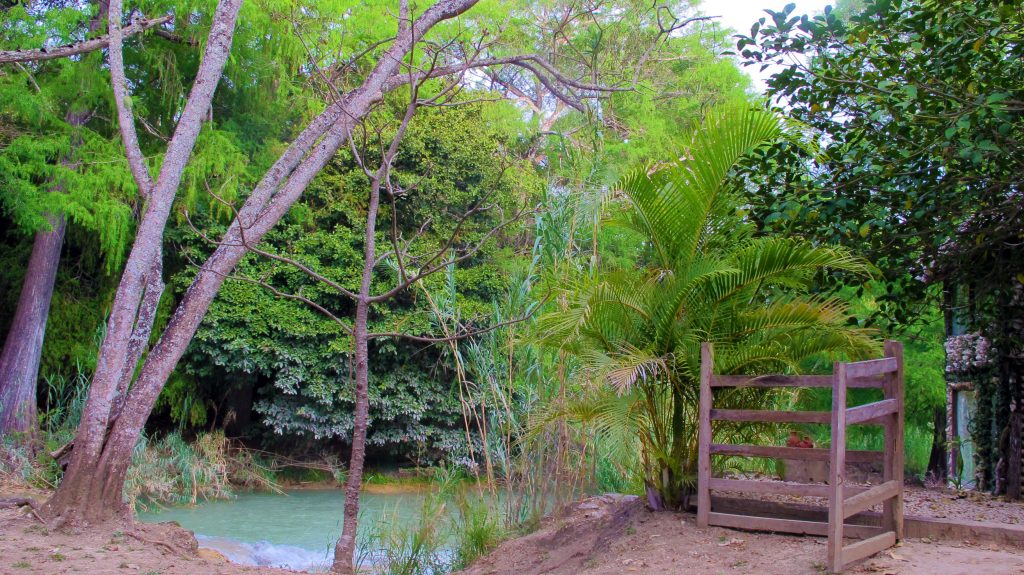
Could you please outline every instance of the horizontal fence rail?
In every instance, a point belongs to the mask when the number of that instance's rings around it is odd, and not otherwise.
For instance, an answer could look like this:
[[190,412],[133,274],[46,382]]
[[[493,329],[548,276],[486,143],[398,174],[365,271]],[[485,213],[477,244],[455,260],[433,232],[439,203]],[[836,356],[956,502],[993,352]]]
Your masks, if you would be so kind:
[[[837,574],[848,566],[895,544],[903,536],[903,351],[900,342],[886,341],[884,358],[850,363],[835,363],[833,375],[717,375],[713,373],[714,358],[711,344],[703,344],[701,350],[701,382],[699,406],[698,468],[698,525],[828,536],[828,569]],[[711,491],[723,491],[823,498],[829,498],[828,522],[807,521],[715,512],[711,507]],[[714,421],[771,423],[826,424],[831,426],[831,446],[823,448],[714,443]],[[714,408],[714,389],[741,388],[832,388],[833,404],[831,411],[787,411]],[[749,457],[828,462],[829,483],[806,483],[786,481],[768,481],[712,477],[713,457]],[[846,450],[846,430],[849,425],[881,425],[884,430],[884,449],[880,451]],[[881,463],[883,481],[880,485],[863,487],[846,484],[846,463]],[[883,391],[883,400],[847,408],[847,391],[852,388],[875,388]],[[883,510],[881,527],[849,524],[845,521],[880,504]],[[845,537],[861,540],[844,546]]]

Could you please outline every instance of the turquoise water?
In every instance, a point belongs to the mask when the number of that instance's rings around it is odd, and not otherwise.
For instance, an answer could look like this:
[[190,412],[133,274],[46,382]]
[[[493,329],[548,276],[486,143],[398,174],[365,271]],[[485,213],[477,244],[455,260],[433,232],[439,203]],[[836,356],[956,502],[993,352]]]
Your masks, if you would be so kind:
[[[195,532],[201,547],[217,550],[233,562],[250,565],[275,566],[306,570],[329,564],[333,554],[333,546],[341,531],[344,493],[340,489],[332,490],[292,490],[284,494],[244,493],[231,500],[207,502],[196,506],[171,508],[139,514],[139,519],[146,522],[176,521],[185,528]],[[395,494],[361,494],[359,530],[363,535],[383,523],[394,524],[409,524],[418,521],[425,493],[408,492]]]

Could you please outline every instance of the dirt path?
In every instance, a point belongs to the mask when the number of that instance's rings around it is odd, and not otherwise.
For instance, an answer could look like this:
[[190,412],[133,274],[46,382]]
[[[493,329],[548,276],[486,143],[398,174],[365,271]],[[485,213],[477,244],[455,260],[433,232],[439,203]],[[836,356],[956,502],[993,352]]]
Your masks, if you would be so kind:
[[56,575],[60,574],[95,575],[281,575],[292,572],[275,569],[246,567],[229,563],[206,550],[197,552],[195,539],[190,532],[171,524],[137,524],[130,530],[99,533],[88,530],[70,530],[50,531],[32,516],[26,516],[15,509],[0,510],[0,575]]
[[1011,524],[1017,525],[1024,524],[1024,503],[1008,501],[1001,497],[995,497],[987,493],[972,491],[959,491],[942,487],[934,488],[927,488],[915,486],[907,486],[904,491],[904,511],[906,515]]
[[[566,575],[584,573],[590,575],[635,574],[642,575],[682,574],[689,575],[819,575],[823,573],[826,550],[825,539],[744,532],[720,528],[697,529],[692,515],[647,512],[639,501],[606,497],[588,499],[565,519],[549,521],[541,530],[525,537],[509,541],[465,571],[462,575]],[[1024,575],[1024,550],[910,540],[847,572],[856,574],[931,575]]]

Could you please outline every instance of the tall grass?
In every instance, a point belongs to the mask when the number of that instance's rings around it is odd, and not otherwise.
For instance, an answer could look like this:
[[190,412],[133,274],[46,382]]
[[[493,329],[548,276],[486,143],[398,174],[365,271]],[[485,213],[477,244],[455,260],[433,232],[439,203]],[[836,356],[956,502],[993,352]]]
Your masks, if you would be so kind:
[[[146,509],[149,505],[192,504],[205,500],[231,497],[237,488],[278,490],[273,471],[254,452],[232,442],[221,432],[202,433],[188,443],[176,431],[158,439],[143,436],[136,445],[127,475],[124,493],[125,500],[137,509]],[[63,477],[63,465],[50,454],[65,446],[74,438],[87,397],[91,376],[79,363],[72,378],[59,375],[44,376],[43,407],[39,415],[40,443],[34,451],[7,438],[0,447],[0,473],[34,487],[54,489]]]
[[[531,259],[524,269],[511,271],[508,291],[494,303],[490,317],[472,322],[503,326],[466,341],[456,339],[446,342],[443,352],[454,368],[463,415],[466,447],[465,466],[481,486],[496,496],[502,489],[505,508],[503,515],[510,528],[527,530],[539,523],[541,517],[553,509],[558,509],[595,488],[594,471],[595,458],[591,435],[568,424],[565,420],[553,421],[539,430],[532,424],[540,411],[555,403],[565,403],[578,391],[572,386],[574,365],[565,358],[543,350],[532,341],[532,313],[545,303],[536,298],[534,285],[538,279],[538,269],[546,257],[545,244],[538,241]],[[465,331],[467,322],[460,316],[455,275],[450,268],[443,287],[431,290],[422,284],[416,285],[430,305],[436,330],[444,335]],[[538,222],[540,229],[550,229],[544,222]]]
[[468,485],[461,471],[447,469],[436,471],[431,482],[431,491],[424,499],[417,518],[413,520],[402,516],[397,505],[392,512],[386,512],[374,522],[372,528],[360,537],[358,565],[363,570],[386,575],[439,575],[467,567],[477,558],[495,549],[511,532],[504,518],[502,497],[493,497],[488,490]]
[[452,569],[451,553],[445,548],[450,534],[445,530],[448,525],[448,503],[458,483],[456,473],[441,473],[435,475],[436,489],[425,497],[421,507],[418,520],[411,522],[403,519],[398,513],[397,505],[394,511],[379,518],[360,546],[364,549],[359,561],[361,567],[367,562],[371,563],[371,571],[387,575],[436,575],[447,572]]
[[492,551],[508,536],[509,532],[501,512],[501,505],[492,498],[469,494],[462,490],[455,499],[456,512],[452,518],[452,554],[451,569],[461,569],[467,567],[476,559]]
[[77,363],[75,374],[69,379],[62,375],[44,376],[43,407],[39,414],[39,432],[36,443],[31,445],[15,437],[4,437],[0,447],[0,473],[27,486],[48,489],[54,489],[63,475],[63,468],[49,454],[65,445],[73,439],[85,404],[90,377]]
[[126,480],[124,494],[126,501],[138,510],[147,509],[150,505],[193,504],[207,500],[233,497],[236,488],[262,489],[280,492],[271,469],[246,449],[235,445],[218,431],[199,435],[192,443],[187,442],[176,432],[155,440],[143,436],[136,446]]

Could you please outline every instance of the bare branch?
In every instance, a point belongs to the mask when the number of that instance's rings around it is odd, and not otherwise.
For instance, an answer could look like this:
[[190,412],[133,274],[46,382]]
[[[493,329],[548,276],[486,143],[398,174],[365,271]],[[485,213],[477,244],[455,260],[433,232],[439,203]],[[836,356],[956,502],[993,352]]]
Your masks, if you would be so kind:
[[301,302],[327,317],[341,327],[346,334],[352,335],[352,328],[336,315],[310,298],[297,293],[284,292],[280,290],[264,280],[259,280],[242,275],[237,274],[233,274],[225,277],[232,280],[240,281],[260,286],[267,290],[277,297]]
[[525,322],[532,318],[548,299],[551,295],[547,295],[535,305],[523,316],[493,324],[477,329],[465,329],[453,335],[440,337],[430,336],[421,336],[399,332],[374,332],[368,334],[368,338],[399,338],[424,343],[443,343],[463,340],[475,337],[506,327]]
[[[480,240],[465,250],[458,256],[430,265],[404,281],[400,282],[393,288],[381,294],[369,297],[368,300],[375,303],[389,299],[420,280],[446,267],[460,263],[476,255],[484,246],[487,242],[505,228],[521,220],[528,215],[537,213],[536,209],[521,210],[512,217],[501,222],[484,234]],[[453,242],[449,241],[448,246]]]
[[[111,41],[111,35],[106,35],[97,38],[71,44],[50,48],[23,50],[0,51],[0,63],[40,61],[63,58],[90,52],[108,47]],[[121,29],[122,36],[130,36],[169,22],[174,19],[174,15],[167,15],[158,18],[137,20],[127,27]]]
[[132,111],[127,96],[127,82],[123,59],[123,37],[126,30],[121,28],[123,0],[112,0],[109,5],[108,12],[109,31],[108,38],[112,89],[117,110],[119,126],[126,155],[131,172],[142,197],[148,200],[153,187],[151,177],[139,144]]

